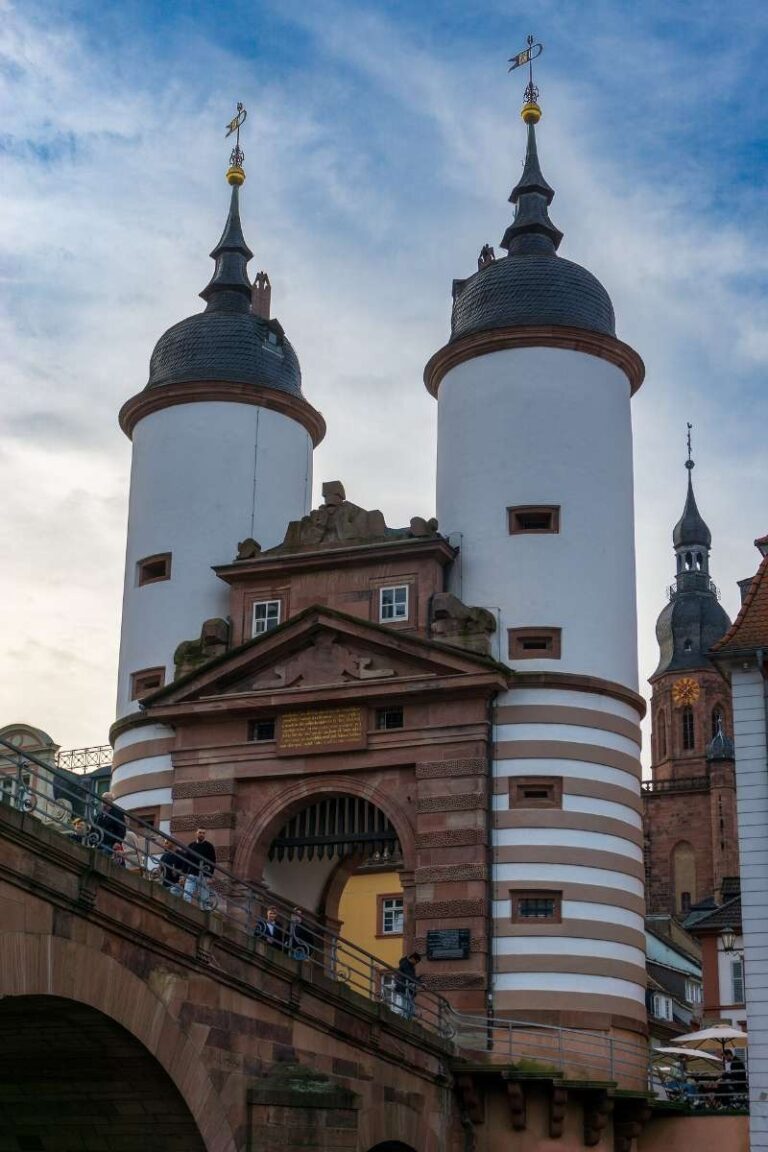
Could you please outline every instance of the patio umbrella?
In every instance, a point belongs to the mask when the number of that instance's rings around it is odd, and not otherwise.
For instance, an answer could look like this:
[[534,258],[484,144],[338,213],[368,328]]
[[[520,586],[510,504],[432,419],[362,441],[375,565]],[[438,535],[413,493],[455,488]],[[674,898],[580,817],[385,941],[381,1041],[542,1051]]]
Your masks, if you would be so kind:
[[690,1043],[700,1047],[709,1044],[717,1043],[721,1045],[721,1050],[724,1054],[726,1046],[735,1043],[743,1044],[747,1042],[748,1034],[730,1025],[716,1025],[684,1035],[676,1037],[677,1044],[683,1044]]
[[674,1056],[678,1057],[681,1061],[694,1059],[712,1062],[716,1064],[722,1063],[719,1056],[697,1049],[690,1049],[675,1047],[662,1047],[651,1050],[654,1058],[656,1054]]

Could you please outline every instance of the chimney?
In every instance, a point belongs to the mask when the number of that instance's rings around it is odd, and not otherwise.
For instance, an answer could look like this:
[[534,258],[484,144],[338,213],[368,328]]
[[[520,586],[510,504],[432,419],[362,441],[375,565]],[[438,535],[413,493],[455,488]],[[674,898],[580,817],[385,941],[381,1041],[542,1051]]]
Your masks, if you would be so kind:
[[259,270],[254,279],[251,291],[251,312],[265,320],[269,320],[271,304],[271,285],[267,273]]

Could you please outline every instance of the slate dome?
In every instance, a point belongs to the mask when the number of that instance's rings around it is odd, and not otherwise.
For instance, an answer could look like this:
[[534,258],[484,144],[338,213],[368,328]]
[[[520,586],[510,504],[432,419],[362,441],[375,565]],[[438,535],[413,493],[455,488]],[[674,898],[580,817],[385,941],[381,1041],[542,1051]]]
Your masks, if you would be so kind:
[[699,668],[708,664],[707,653],[712,646],[725,635],[731,624],[729,617],[713,593],[709,591],[691,591],[678,592],[662,610],[657,620],[656,635],[660,651],[660,660],[653,676],[669,671]]

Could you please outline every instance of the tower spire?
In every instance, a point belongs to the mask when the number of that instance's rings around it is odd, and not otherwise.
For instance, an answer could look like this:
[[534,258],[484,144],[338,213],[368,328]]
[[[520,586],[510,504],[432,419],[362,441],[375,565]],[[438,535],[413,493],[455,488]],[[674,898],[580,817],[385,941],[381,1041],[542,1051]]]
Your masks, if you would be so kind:
[[555,193],[542,174],[538,156],[535,126],[541,118],[541,109],[538,103],[539,91],[533,81],[532,60],[542,53],[543,48],[529,36],[527,49],[510,60],[510,71],[527,62],[529,69],[529,80],[524,93],[524,104],[520,114],[527,127],[527,146],[522,176],[510,194],[509,201],[515,205],[515,218],[506,231],[500,245],[511,255],[521,255],[530,253],[555,254],[563,235],[550,219],[547,211]]
[[698,547],[704,549],[708,552],[711,546],[711,533],[700,513],[697,506],[692,484],[692,470],[696,466],[692,456],[691,433],[693,425],[688,421],[687,426],[687,449],[688,455],[685,465],[688,475],[687,495],[682,516],[673,529],[673,543],[676,550],[684,548]]
[[215,263],[214,275],[199,295],[207,302],[207,311],[249,312],[251,300],[251,286],[247,272],[247,264],[253,255],[244,238],[239,212],[239,190],[245,180],[243,165],[245,157],[240,145],[240,128],[245,121],[247,112],[242,103],[238,103],[236,116],[229,123],[226,136],[236,133],[236,143],[230,155],[230,166],[225,177],[232,188],[229,211],[221,238],[210,254]]

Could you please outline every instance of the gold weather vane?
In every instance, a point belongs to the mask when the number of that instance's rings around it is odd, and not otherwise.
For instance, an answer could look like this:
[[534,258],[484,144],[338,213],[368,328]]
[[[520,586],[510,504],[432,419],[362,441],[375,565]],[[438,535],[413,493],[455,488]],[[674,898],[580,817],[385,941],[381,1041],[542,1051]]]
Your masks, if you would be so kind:
[[243,168],[245,158],[244,153],[240,147],[240,129],[247,117],[247,111],[242,103],[238,101],[236,115],[228,124],[225,138],[236,132],[236,142],[230,156],[230,167],[227,173],[228,183],[241,185],[246,177]]
[[543,48],[542,43],[535,43],[533,35],[528,35],[527,40],[527,48],[508,60],[509,65],[508,73],[528,63],[529,71],[529,81],[524,94],[525,105],[537,104],[539,93],[538,88],[534,85],[533,78],[532,62],[541,55]]

